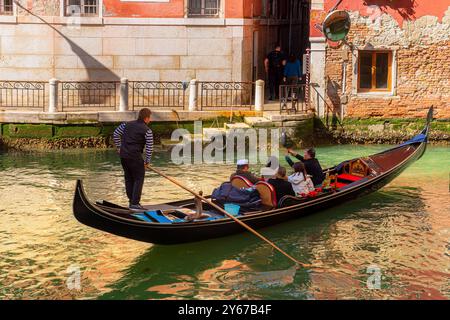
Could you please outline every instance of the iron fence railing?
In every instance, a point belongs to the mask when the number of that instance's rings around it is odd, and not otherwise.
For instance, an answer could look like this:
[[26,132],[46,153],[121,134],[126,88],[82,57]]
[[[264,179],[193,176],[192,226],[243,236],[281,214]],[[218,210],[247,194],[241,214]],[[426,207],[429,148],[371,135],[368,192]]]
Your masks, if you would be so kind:
[[44,111],[46,104],[46,82],[32,81],[0,81],[0,107],[8,108],[27,109],[38,109]]
[[80,109],[87,110],[91,108],[98,109],[98,108],[115,110],[118,102],[117,96],[118,98],[117,92],[120,82],[114,81],[101,81],[96,82],[86,81],[72,81],[68,82],[60,82],[60,102],[62,111],[69,109]]
[[129,86],[130,106],[132,110],[144,108],[144,107],[151,108],[157,107],[175,109],[184,109],[186,105],[186,91],[189,86],[189,82],[172,82],[150,81],[130,81]]
[[[255,84],[251,82],[197,82],[153,81],[55,81],[46,82],[34,81],[8,81],[0,80],[0,107],[38,109],[45,110],[48,105],[51,112],[60,111],[76,111],[119,110],[123,105],[125,109],[136,110],[146,107],[152,109],[176,109],[183,110],[189,107],[193,110],[252,110],[254,104]],[[196,95],[189,99],[190,94]]]
[[306,87],[308,86],[305,84],[298,84],[294,85],[280,85],[279,90],[280,90],[279,94],[280,100],[280,112],[294,113],[301,112],[306,112],[307,110]]
[[220,109],[224,110],[233,109],[252,109],[253,103],[253,92],[254,82],[199,82],[198,85],[199,89],[199,93],[198,97],[199,101],[199,106],[201,110],[208,109]]

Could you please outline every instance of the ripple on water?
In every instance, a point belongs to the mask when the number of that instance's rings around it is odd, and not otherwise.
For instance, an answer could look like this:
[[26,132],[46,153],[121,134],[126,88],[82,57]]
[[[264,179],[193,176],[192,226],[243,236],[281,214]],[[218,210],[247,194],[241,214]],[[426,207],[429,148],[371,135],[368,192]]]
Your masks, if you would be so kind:
[[[108,151],[69,151],[50,153],[13,153],[0,155],[0,218],[0,299],[36,298],[87,299],[98,298],[181,299],[185,298],[258,299],[344,299],[449,298],[450,200],[448,196],[448,169],[441,163],[450,163],[448,148],[429,148],[425,156],[389,185],[378,192],[344,205],[261,231],[296,259],[322,268],[293,270],[289,261],[249,234],[178,246],[154,246],[117,237],[81,225],[73,218],[71,205],[75,179],[83,177],[89,196],[94,200],[104,198],[126,204],[121,168],[115,153]],[[167,154],[155,156],[155,165],[194,189],[209,193],[230,175],[233,165],[208,165],[182,166],[166,165]],[[149,173],[144,188],[143,203],[155,203],[181,199],[191,196],[156,175]],[[334,146],[317,149],[321,162],[326,166],[359,154],[364,155],[385,148],[381,146]],[[66,282],[72,266],[81,268],[81,291],[68,290]],[[382,277],[380,290],[368,289],[367,281],[371,274],[367,267],[379,267]]]

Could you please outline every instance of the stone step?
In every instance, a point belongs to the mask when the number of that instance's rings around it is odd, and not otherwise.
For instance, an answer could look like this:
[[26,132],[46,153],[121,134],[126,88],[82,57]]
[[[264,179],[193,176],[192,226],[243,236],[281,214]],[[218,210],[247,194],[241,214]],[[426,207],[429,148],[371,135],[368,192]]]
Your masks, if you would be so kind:
[[226,129],[224,128],[203,128],[203,136],[208,135],[224,134],[226,133]]
[[276,113],[264,112],[263,116],[268,119],[275,122],[292,121],[298,121],[312,118],[313,117],[313,113],[307,113],[287,114],[282,114]]
[[204,128],[203,131],[203,141],[211,141],[213,136],[218,136],[218,135],[222,136],[226,135],[227,130],[223,128]]
[[273,126],[273,122],[269,119],[264,117],[244,117],[244,122],[250,126],[255,127],[271,127]]
[[248,129],[251,127],[248,124],[244,123],[240,122],[242,123],[225,123],[224,127],[226,128],[224,129]]

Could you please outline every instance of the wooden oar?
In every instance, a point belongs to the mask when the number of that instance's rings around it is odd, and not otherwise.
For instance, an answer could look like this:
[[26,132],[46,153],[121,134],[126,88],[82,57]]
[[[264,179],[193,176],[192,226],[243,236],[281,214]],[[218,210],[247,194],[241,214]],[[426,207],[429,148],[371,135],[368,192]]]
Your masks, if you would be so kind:
[[300,262],[285,252],[272,242],[252,228],[226,211],[222,208],[206,198],[185,186],[176,180],[170,177],[158,170],[150,166],[147,166],[148,169],[156,173],[170,181],[185,190],[192,194],[197,198],[200,199],[224,214],[258,237],[270,245],[274,248],[292,261],[298,266],[307,267],[311,267],[311,265],[305,264]]

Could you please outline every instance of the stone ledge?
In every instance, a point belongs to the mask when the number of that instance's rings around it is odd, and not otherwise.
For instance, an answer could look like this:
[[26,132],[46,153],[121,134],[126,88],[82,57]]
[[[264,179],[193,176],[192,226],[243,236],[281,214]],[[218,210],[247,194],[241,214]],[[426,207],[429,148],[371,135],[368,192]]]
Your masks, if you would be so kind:
[[239,122],[237,123],[227,123],[224,125],[225,129],[237,130],[240,129],[250,129],[250,126],[248,124],[244,123],[239,123]]
[[314,117],[314,113],[300,114],[282,114],[264,113],[264,117],[268,118],[271,121],[278,122],[283,121],[281,122],[288,121],[298,121],[303,120],[310,119]]
[[[133,120],[137,118],[137,111],[128,111],[124,112],[112,111],[91,111],[69,112],[62,112],[52,113],[38,112],[0,111],[0,123],[24,123],[37,124],[41,123],[46,124],[74,124],[101,123],[114,123]],[[211,120],[220,117],[228,117],[232,114],[236,116],[261,116],[262,112],[246,110],[236,111],[206,111],[166,110],[152,110],[152,122],[177,122],[190,121]]]
[[0,123],[45,123],[46,121],[39,120],[39,112],[18,112],[11,111],[7,112],[0,112]]
[[50,120],[63,121],[67,119],[67,114],[65,113],[47,113],[43,112],[38,114],[38,119],[41,120]]
[[282,121],[282,126],[285,127],[296,127],[304,123],[304,121],[284,121],[283,123]]
[[8,15],[0,15],[0,24],[5,23],[13,23],[13,24],[17,23],[17,18],[16,16]]
[[245,117],[244,120],[244,122],[253,127],[271,127],[273,126],[273,122],[265,117]]
[[99,119],[99,113],[97,112],[85,112],[80,114],[76,113],[67,113],[66,115],[67,117],[66,122],[69,123],[97,123]]
[[101,122],[116,122],[131,121],[136,119],[137,117],[137,111],[118,112],[114,112],[113,111],[109,112],[99,112],[98,115],[98,121]]
[[[38,17],[30,15],[24,16],[25,15],[14,16],[16,23],[29,24],[47,24],[62,25],[66,25],[74,20],[70,17],[54,16],[44,16]],[[103,25],[104,22],[102,17],[78,17],[80,25]]]

